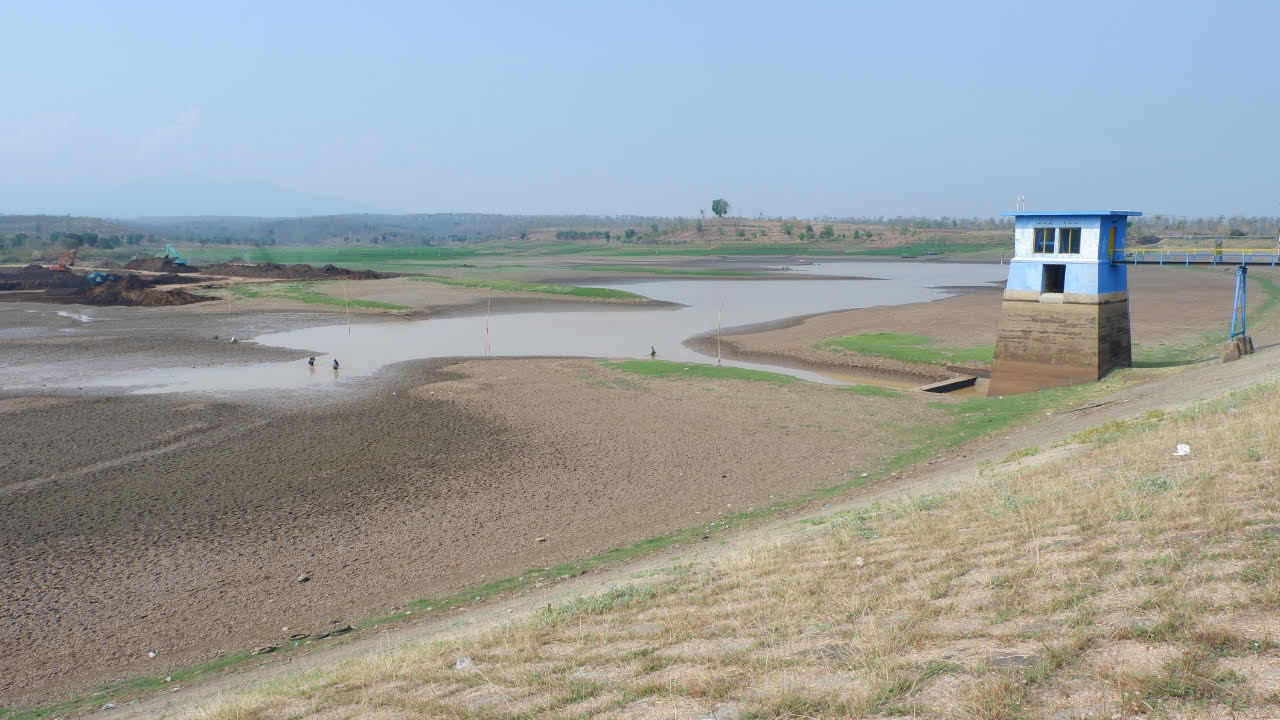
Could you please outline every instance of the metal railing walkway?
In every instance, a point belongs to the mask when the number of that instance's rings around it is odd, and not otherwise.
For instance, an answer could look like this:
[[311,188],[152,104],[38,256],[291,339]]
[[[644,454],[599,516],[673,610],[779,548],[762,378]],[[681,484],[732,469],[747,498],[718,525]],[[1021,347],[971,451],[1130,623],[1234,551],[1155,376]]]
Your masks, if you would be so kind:
[[1217,265],[1264,264],[1274,267],[1280,264],[1280,248],[1187,248],[1183,249],[1169,248],[1126,248],[1115,253],[1113,261],[1134,264],[1180,264],[1187,265],[1194,264]]

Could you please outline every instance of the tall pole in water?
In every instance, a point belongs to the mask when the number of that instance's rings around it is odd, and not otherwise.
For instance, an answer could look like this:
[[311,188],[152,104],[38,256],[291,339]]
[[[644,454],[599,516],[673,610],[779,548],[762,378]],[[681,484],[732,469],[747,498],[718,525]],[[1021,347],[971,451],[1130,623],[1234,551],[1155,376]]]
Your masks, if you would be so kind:
[[484,356],[487,357],[491,354],[490,333],[490,318],[491,302],[492,298],[491,297],[487,300],[486,309],[486,314],[484,330]]
[[717,317],[716,343],[717,351],[717,365],[721,365],[721,350],[720,339],[723,308],[724,301],[723,292],[723,287],[721,287]]
[[352,354],[351,320],[347,282],[344,280],[342,284],[344,296],[344,305],[346,314],[348,334],[348,341],[347,354],[350,358]]

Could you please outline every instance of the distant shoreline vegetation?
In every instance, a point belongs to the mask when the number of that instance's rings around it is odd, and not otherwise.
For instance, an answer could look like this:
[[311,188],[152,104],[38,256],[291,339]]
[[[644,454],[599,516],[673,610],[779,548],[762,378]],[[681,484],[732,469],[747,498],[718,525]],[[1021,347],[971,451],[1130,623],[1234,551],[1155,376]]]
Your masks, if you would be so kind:
[[[909,256],[964,253],[971,257],[998,256],[1011,245],[1011,217],[826,217],[814,219],[722,216],[691,218],[646,216],[522,215],[463,213],[407,214],[352,214],[286,218],[204,217],[156,217],[125,219],[47,215],[0,215],[0,263],[47,262],[76,247],[82,255],[116,260],[148,256],[169,242],[185,257],[200,261],[219,258],[221,249],[232,249],[252,262],[290,262],[282,255],[294,249],[311,248],[318,251],[312,262],[341,264],[344,252],[386,248],[419,249],[438,256],[412,259],[455,259],[472,255],[521,254],[534,255],[592,253],[607,255],[673,254],[778,255],[803,254]],[[1278,221],[1272,216],[1246,216],[1191,218],[1155,214],[1131,219],[1127,233],[1133,243],[1151,246],[1212,247],[1215,238],[1276,238]]]

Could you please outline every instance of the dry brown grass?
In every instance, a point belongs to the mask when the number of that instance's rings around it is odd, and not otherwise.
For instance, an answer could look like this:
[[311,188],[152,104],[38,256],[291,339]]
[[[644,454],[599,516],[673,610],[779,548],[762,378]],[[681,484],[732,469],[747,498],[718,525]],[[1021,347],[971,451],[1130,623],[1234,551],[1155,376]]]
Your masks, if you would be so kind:
[[[990,480],[945,498],[914,498],[838,514],[731,552],[709,566],[676,567],[597,597],[587,597],[460,641],[402,647],[217,699],[189,715],[207,719],[387,717],[512,718],[695,718],[732,708],[742,719],[882,716],[1002,719],[1028,717],[1275,717],[1280,710],[1280,459],[1280,387],[1273,382],[1178,415],[1163,416],[1109,432],[1104,443],[1066,460]],[[1191,445],[1191,456],[1174,457],[1177,442]],[[460,656],[471,658],[470,669],[455,668]]]

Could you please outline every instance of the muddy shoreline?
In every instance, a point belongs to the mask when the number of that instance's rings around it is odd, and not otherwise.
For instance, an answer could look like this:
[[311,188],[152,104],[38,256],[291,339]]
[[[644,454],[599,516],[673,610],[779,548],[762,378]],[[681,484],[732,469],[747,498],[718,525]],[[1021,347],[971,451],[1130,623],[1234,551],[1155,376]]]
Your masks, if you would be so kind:
[[[729,359],[790,367],[821,373],[835,373],[854,372],[860,377],[872,380],[921,384],[942,380],[957,375],[943,367],[904,362],[886,358],[833,352],[796,344],[787,345],[771,344],[767,339],[783,331],[802,329],[806,324],[824,318],[840,317],[850,314],[866,317],[898,313],[897,308],[932,307],[940,316],[963,313],[963,309],[952,310],[947,300],[972,294],[1000,294],[1001,288],[965,286],[945,289],[955,292],[946,298],[903,306],[874,307],[813,314],[724,329],[718,341],[720,354]],[[717,339],[713,334],[699,336],[685,340],[685,345],[713,358],[717,351]],[[764,343],[750,336],[763,335]]]
[[8,491],[0,491],[0,592],[11,619],[0,632],[0,703],[26,705],[70,695],[111,680],[190,666],[223,654],[279,642],[291,633],[317,633],[482,581],[582,558],[830,482],[857,456],[869,459],[891,440],[890,434],[841,422],[798,443],[789,428],[828,423],[868,400],[820,386],[791,389],[729,381],[687,383],[626,376],[585,358],[404,362],[360,392],[305,403],[243,402],[180,395],[91,397],[75,394],[5,394],[0,404],[13,452],[0,472]]

